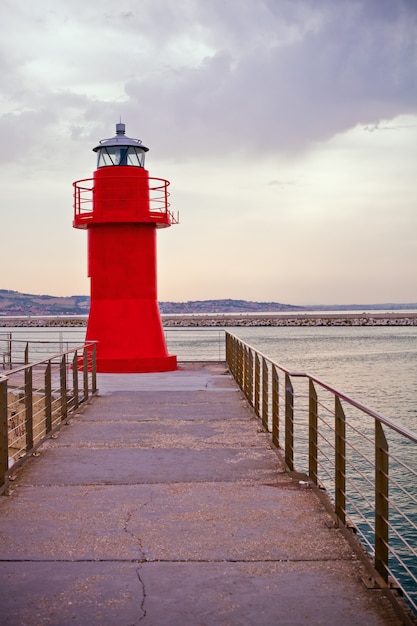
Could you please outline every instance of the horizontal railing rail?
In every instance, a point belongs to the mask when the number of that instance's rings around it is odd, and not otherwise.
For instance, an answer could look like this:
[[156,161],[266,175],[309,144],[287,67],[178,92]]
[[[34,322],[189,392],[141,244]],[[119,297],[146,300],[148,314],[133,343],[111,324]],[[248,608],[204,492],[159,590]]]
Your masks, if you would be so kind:
[[201,361],[225,361],[225,331],[221,328],[204,328],[182,327],[164,327],[164,333],[168,350],[170,354],[175,354],[178,361],[188,362],[192,361],[196,362]]
[[[15,366],[46,358],[53,352],[60,352],[67,351],[73,347],[81,344],[85,340],[86,328],[78,327],[57,328],[51,327],[43,328],[27,328],[4,332],[0,332],[0,369],[7,370]],[[163,328],[169,353],[177,356],[178,361],[211,361],[216,362],[225,360],[225,330],[219,327],[209,328],[172,326]],[[27,339],[29,333],[31,338]]]
[[273,446],[283,449],[286,466],[291,471],[304,472],[315,487],[326,489],[339,523],[355,532],[373,562],[375,575],[371,583],[386,588],[398,588],[415,612],[417,608],[417,434],[371,409],[308,373],[290,371],[230,333],[226,331],[226,360],[232,374],[267,431],[271,433]]
[[0,335],[0,349],[1,361],[0,366],[5,370],[9,370],[21,365],[26,365],[34,361],[44,360],[52,354],[60,352],[67,352],[80,345],[80,339],[64,339],[57,337],[54,339],[36,339],[26,340],[16,338],[16,333],[10,332],[7,339]]
[[97,392],[96,375],[96,342],[88,342],[63,352],[52,354],[45,358],[9,370],[0,375],[0,493],[6,492],[12,472],[25,459],[36,451],[37,447],[65,421],[70,413],[78,409],[79,405]]

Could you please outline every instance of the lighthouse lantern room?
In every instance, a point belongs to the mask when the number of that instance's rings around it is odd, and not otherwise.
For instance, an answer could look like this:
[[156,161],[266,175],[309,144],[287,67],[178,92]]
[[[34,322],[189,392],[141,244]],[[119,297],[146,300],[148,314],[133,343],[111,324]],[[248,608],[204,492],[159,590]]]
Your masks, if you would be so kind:
[[97,168],[117,165],[122,166],[126,165],[140,167],[144,168],[145,154],[149,149],[142,144],[141,140],[129,138],[125,136],[125,124],[119,122],[116,126],[116,137],[100,141],[99,145],[93,149],[98,155],[97,164]]
[[156,230],[178,222],[169,209],[168,180],[150,177],[145,167],[145,153],[149,150],[140,140],[126,137],[124,123],[118,123],[115,137],[103,140],[93,149],[97,154],[97,168],[92,179],[85,179],[74,182],[74,227],[88,230],[88,270],[91,298],[86,340],[97,340],[97,371],[118,373],[171,371],[177,368],[176,356],[168,355],[157,299],[156,244]]

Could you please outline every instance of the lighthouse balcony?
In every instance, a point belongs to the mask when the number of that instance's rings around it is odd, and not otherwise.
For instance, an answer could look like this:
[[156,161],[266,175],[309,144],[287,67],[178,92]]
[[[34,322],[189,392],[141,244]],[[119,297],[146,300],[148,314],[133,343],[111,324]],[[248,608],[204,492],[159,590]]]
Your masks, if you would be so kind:
[[[153,223],[158,228],[164,228],[179,223],[179,215],[174,215],[170,208],[168,187],[169,181],[157,178],[147,178],[146,187],[139,181],[134,190],[130,185],[132,179],[127,179],[129,193],[125,198],[119,194],[113,196],[110,190],[103,190],[94,178],[80,180],[73,183],[74,191],[74,214],[73,227],[86,230],[91,224],[104,223]],[[97,200],[100,193],[100,201]]]

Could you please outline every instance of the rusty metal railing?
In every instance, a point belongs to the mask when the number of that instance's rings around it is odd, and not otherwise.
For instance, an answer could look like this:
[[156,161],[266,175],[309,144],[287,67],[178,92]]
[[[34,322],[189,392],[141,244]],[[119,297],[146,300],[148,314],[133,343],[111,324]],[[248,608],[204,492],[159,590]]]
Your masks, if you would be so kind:
[[11,471],[30,455],[36,452],[37,447],[63,423],[71,412],[75,410],[92,395],[97,392],[96,377],[96,342],[89,342],[60,353],[52,354],[46,358],[10,369],[0,376],[0,494],[7,489]]
[[264,426],[272,435],[272,445],[283,449],[287,469],[305,473],[309,483],[315,488],[325,489],[331,501],[339,524],[356,534],[374,564],[374,574],[367,582],[370,586],[399,589],[413,610],[417,611],[417,434],[390,420],[307,373],[290,371],[226,331],[226,360],[231,372]]

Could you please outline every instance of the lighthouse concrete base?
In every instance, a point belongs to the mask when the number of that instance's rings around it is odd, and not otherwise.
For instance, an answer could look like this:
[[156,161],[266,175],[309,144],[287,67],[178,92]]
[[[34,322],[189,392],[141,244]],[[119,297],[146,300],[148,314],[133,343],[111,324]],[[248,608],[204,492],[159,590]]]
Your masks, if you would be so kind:
[[177,370],[177,356],[170,355],[165,357],[134,359],[105,359],[97,358],[97,373],[151,373],[172,371]]

